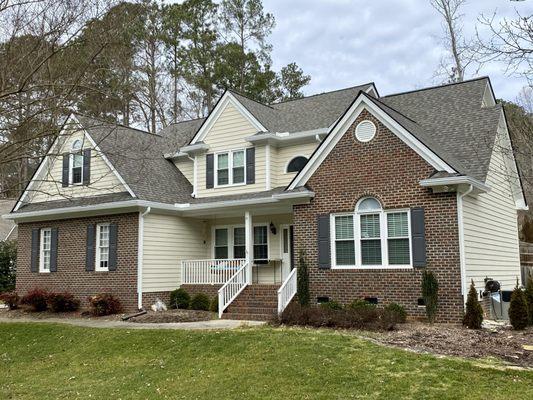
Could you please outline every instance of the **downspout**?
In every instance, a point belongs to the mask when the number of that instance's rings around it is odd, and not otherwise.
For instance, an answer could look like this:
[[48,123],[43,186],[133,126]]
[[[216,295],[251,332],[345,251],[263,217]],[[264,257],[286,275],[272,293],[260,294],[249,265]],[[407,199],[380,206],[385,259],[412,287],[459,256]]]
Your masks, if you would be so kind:
[[462,194],[457,191],[457,203],[458,225],[459,242],[460,260],[461,284],[461,291],[463,298],[463,303],[466,304],[466,262],[465,257],[464,234],[463,207],[463,198],[472,192],[474,188],[472,184],[470,184],[468,190]]
[[138,263],[137,280],[138,302],[138,309],[142,309],[142,277],[143,267],[144,233],[144,217],[151,212],[151,207],[147,207],[143,213],[139,212],[138,235]]

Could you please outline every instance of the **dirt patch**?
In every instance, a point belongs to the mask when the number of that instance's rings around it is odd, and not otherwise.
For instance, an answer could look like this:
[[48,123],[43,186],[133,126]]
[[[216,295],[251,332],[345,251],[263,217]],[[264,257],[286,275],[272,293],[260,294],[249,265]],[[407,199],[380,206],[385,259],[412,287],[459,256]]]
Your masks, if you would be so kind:
[[470,330],[460,326],[440,324],[431,325],[423,323],[409,323],[400,325],[393,331],[367,334],[377,342],[420,352],[427,352],[442,355],[457,356],[477,359],[491,357],[496,357],[510,364],[526,367],[533,367],[533,351],[526,350],[523,346],[533,346],[533,327],[523,331],[514,331],[508,326],[492,326],[478,330]]
[[129,319],[130,322],[143,323],[170,323],[189,322],[208,321],[216,318],[216,314],[212,312],[207,311],[185,310],[169,310],[157,312],[149,311],[143,315]]

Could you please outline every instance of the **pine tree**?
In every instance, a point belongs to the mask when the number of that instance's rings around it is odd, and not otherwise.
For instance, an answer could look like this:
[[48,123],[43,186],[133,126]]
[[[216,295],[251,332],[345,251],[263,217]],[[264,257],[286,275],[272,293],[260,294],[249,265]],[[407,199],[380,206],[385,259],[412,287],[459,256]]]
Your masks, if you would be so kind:
[[514,329],[519,330],[525,329],[528,324],[528,311],[526,298],[523,290],[519,286],[517,278],[517,284],[515,288],[512,293],[511,298],[509,309],[509,316],[510,322]]
[[438,297],[438,283],[436,278],[432,271],[426,269],[423,273],[422,278],[422,296],[425,302],[426,314],[429,322],[432,323],[435,321],[437,311]]
[[483,311],[481,306],[478,300],[477,292],[475,286],[474,281],[472,280],[466,303],[466,311],[463,320],[463,325],[471,329],[481,329],[483,318]]
[[310,301],[309,283],[309,279],[307,263],[305,259],[305,255],[303,251],[300,251],[299,256],[297,276],[297,291],[298,299],[299,303],[303,306],[309,305]]

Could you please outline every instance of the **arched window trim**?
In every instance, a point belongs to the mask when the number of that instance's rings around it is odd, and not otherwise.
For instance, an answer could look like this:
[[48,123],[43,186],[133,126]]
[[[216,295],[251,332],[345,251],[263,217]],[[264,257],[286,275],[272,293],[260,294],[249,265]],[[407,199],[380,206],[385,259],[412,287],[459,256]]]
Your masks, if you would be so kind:
[[83,147],[83,143],[81,139],[77,139],[72,143],[71,148],[72,152],[77,152],[81,151],[82,147]]
[[289,172],[288,169],[290,163],[296,159],[301,158],[305,158],[306,160],[306,164],[309,160],[309,158],[307,156],[303,155],[297,155],[293,157],[286,163],[284,170],[285,173],[297,173],[301,171],[293,171]]

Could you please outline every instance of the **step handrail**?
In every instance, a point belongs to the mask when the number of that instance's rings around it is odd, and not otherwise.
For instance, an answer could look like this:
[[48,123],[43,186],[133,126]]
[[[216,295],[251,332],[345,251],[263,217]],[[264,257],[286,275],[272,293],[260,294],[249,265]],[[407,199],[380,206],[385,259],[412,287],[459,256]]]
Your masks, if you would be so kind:
[[235,273],[218,291],[218,310],[219,318],[221,318],[224,311],[235,299],[244,289],[248,284],[247,274],[248,270],[248,263],[245,262]]
[[294,268],[289,274],[281,286],[278,290],[278,315],[280,315],[284,310],[296,294],[297,290],[297,268]]

